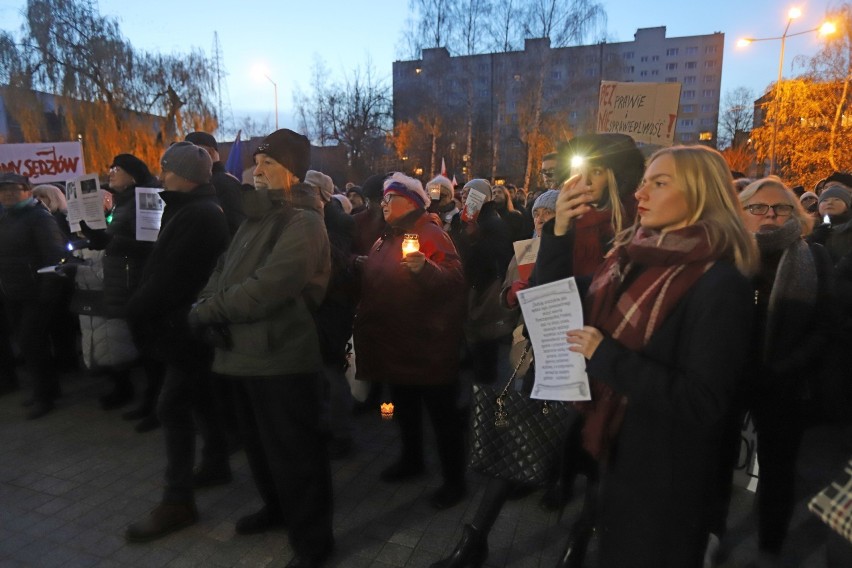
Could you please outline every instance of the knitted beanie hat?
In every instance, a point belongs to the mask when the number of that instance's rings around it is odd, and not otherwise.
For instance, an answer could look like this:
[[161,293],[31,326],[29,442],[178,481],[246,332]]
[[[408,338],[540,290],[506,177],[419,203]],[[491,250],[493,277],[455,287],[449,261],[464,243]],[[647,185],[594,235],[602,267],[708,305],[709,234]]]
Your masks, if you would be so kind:
[[395,172],[385,180],[383,185],[384,189],[383,194],[386,195],[390,193],[405,197],[414,203],[416,207],[428,207],[430,203],[430,199],[419,180],[409,177],[399,172]]

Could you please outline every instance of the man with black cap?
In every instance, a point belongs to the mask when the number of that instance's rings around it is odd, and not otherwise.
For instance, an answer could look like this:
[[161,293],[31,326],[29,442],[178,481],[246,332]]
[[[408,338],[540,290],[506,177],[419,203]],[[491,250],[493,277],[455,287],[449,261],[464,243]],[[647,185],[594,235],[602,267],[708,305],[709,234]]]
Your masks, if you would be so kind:
[[323,299],[330,277],[330,247],[322,218],[312,209],[294,209],[290,201],[294,186],[304,179],[310,163],[310,143],[306,137],[283,128],[267,136],[255,152],[255,191],[243,193],[243,211],[247,216],[207,284],[189,318],[199,324],[212,327],[222,340],[216,349],[213,371],[234,379],[235,402],[249,464],[264,505],[259,511],[236,521],[237,534],[256,534],[286,524],[295,554],[288,567],[319,567],[333,549],[331,476],[325,438],[319,421],[321,354],[312,311]]
[[132,524],[127,528],[126,537],[131,542],[147,542],[197,522],[193,488],[193,465],[195,454],[195,432],[193,410],[199,415],[198,424],[205,442],[201,468],[215,469],[224,477],[230,478],[227,444],[212,407],[208,368],[211,354],[206,346],[194,338],[186,316],[229,240],[228,227],[214,188],[210,183],[212,160],[203,149],[188,142],[180,142],[171,146],[161,158],[164,208],[160,232],[142,276],[140,285],[128,302],[127,313],[142,351],[166,364],[166,373],[157,411],[164,430],[167,457],[166,486],[162,501],[144,521]]
[[[33,405],[27,415],[27,419],[37,419],[54,409],[54,399],[59,396],[59,383],[49,348],[44,341],[61,289],[59,280],[54,276],[41,276],[36,273],[39,268],[57,264],[65,255],[65,242],[59,226],[48,210],[36,199],[32,197],[32,189],[27,177],[12,173],[0,173],[0,274],[0,298],[5,312],[12,322],[11,331],[15,335],[33,386]],[[17,384],[14,357],[7,344],[0,352],[0,370],[6,371],[1,379],[12,388]]]
[[242,189],[240,181],[226,172],[224,164],[220,160],[217,140],[208,132],[196,131],[186,135],[185,140],[205,149],[213,161],[211,183],[215,188],[219,202],[225,214],[231,235],[234,235],[245,217],[241,208],[241,195]]

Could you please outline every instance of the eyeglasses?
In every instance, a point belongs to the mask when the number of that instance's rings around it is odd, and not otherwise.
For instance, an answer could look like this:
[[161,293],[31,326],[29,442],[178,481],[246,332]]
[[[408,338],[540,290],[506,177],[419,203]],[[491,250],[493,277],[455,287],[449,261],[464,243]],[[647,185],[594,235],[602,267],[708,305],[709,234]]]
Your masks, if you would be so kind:
[[389,205],[392,199],[399,196],[395,194],[390,194],[385,195],[381,201],[381,203],[385,205]]
[[770,208],[773,210],[776,216],[781,217],[790,216],[794,210],[794,206],[789,204],[777,204],[773,205],[763,204],[752,204],[744,207],[745,210],[754,215],[760,216],[766,214]]

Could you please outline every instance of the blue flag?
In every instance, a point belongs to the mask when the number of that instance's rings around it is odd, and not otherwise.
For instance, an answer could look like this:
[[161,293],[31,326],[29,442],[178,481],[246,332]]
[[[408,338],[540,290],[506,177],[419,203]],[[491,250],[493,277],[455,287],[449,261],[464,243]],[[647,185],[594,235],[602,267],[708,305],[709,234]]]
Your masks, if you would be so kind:
[[230,150],[225,167],[226,172],[234,176],[238,181],[242,182],[243,166],[241,152],[241,130],[238,132],[234,142]]

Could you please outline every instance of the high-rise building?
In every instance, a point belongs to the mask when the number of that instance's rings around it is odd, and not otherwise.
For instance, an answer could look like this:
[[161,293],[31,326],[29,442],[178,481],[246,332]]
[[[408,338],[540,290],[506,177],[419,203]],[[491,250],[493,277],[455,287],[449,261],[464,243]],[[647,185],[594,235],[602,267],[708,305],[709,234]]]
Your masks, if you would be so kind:
[[[554,144],[578,134],[594,132],[600,80],[631,82],[674,82],[682,84],[680,104],[675,130],[675,143],[703,143],[715,146],[719,107],[724,34],[720,32],[705,35],[668,38],[664,27],[638,29],[633,41],[558,48],[551,48],[549,39],[527,39],[523,51],[451,57],[445,48],[424,49],[420,60],[398,61],[393,64],[394,125],[409,122],[418,126],[422,138],[436,134],[435,152],[447,158],[449,168],[464,177],[505,177],[519,183],[526,170],[533,167],[541,155],[553,149]],[[421,143],[419,156],[407,156],[410,167],[416,159],[428,169],[432,142]],[[467,152],[469,131],[472,151]]]

